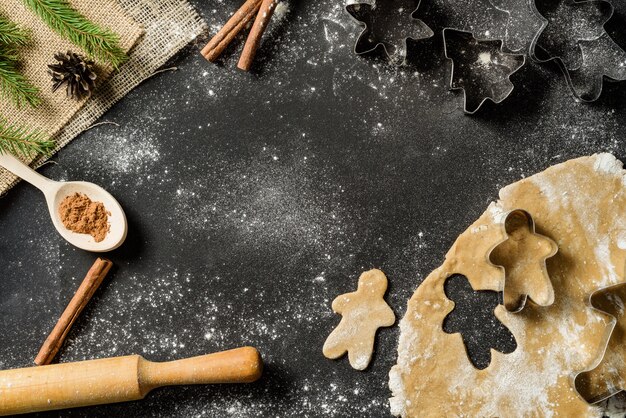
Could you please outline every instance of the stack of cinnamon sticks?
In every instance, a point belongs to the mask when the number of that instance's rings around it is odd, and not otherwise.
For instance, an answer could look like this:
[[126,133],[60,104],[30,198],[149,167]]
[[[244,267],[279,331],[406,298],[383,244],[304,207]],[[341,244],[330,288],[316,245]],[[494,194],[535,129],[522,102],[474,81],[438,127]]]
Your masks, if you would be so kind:
[[239,10],[236,11],[224,26],[209,42],[202,50],[201,53],[208,61],[214,62],[239,33],[254,18],[254,22],[244,46],[240,59],[237,66],[241,70],[248,71],[251,66],[262,38],[264,32],[268,25],[279,0],[246,0]]

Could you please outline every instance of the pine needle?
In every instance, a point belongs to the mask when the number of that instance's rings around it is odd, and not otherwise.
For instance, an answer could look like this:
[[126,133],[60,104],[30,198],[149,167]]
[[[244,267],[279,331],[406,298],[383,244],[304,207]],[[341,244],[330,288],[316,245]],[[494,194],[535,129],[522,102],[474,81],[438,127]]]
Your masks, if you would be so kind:
[[41,154],[48,155],[54,149],[55,143],[43,132],[36,130],[30,130],[18,125],[12,124],[0,117],[0,154],[7,152],[16,155],[20,155],[29,158]]
[[129,58],[119,44],[119,37],[114,33],[93,23],[71,6],[67,0],[22,0],[25,4],[39,16],[49,27],[81,48],[92,58],[110,64],[116,69]]
[[19,59],[17,50],[15,47],[8,45],[0,45],[0,60],[7,61],[15,62]]
[[39,89],[29,83],[27,79],[19,72],[17,67],[18,57],[18,48],[26,46],[30,40],[29,33],[18,26],[5,17],[0,15],[0,96],[6,97],[12,101],[19,107],[29,103],[33,107],[38,105],[42,101],[39,97]]
[[39,89],[31,84],[16,68],[16,63],[12,58],[12,53],[9,49],[5,54],[0,53],[0,96],[4,96],[9,98],[19,107],[28,104],[34,107],[40,104],[41,100],[39,96]]
[[26,46],[30,39],[29,32],[21,28],[3,16],[0,15],[0,47],[3,48],[7,46]]

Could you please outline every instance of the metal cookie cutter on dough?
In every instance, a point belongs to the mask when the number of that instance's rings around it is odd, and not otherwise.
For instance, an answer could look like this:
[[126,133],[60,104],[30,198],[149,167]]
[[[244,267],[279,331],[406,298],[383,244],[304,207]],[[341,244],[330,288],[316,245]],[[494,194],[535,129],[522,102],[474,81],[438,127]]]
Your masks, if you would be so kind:
[[[477,40],[472,33],[448,27],[443,29],[444,47],[444,55],[451,63],[451,68],[450,90],[462,90],[464,95],[463,104],[464,113],[471,114],[477,112],[485,101],[490,100],[496,104],[502,102],[510,95],[514,88],[513,84],[510,80],[510,76],[519,70],[525,64],[525,55],[504,52],[502,40]],[[484,51],[478,53],[474,56],[466,54],[467,46]],[[501,60],[493,60],[494,51]],[[458,53],[453,56],[452,51]],[[457,73],[463,76],[457,77]]]
[[[626,365],[623,360],[626,356],[626,345],[624,341],[626,337],[626,323],[620,326],[620,322],[626,322],[624,307],[626,300],[626,282],[598,288],[589,297],[589,306],[600,313],[611,318],[611,324],[600,347],[601,351],[593,368],[578,373],[575,377],[572,385],[578,394],[590,404],[596,404],[626,390]],[[613,361],[605,366],[605,360],[610,356]],[[610,312],[612,310],[621,313],[620,318]],[[615,367],[615,363],[622,366],[622,371]],[[622,297],[615,293],[623,293]],[[598,374],[600,379],[593,377]],[[585,376],[591,377],[585,381]]]
[[[505,238],[492,247],[487,256],[488,262],[501,270],[504,279],[503,292],[503,304],[506,310],[513,313],[521,311],[525,307],[528,297],[539,306],[550,306],[554,301],[554,292],[550,278],[547,269],[546,260],[556,254],[558,250],[558,245],[551,239],[543,235],[536,233],[535,227],[535,223],[531,215],[527,211],[520,209],[515,209],[503,215],[501,224],[503,235]],[[543,289],[540,286],[534,296],[529,296],[528,292],[520,293],[515,303],[508,303],[506,295],[507,291],[507,284],[509,274],[503,265],[494,262],[493,258],[494,252],[498,247],[511,239],[511,232],[509,227],[515,227],[515,222],[525,222],[528,229],[529,233],[538,239],[545,242],[545,245],[551,248],[539,257],[539,269],[534,271],[542,276],[535,283],[539,282],[544,284]],[[525,273],[525,279],[528,280],[528,276]],[[528,265],[532,268],[532,264]]]
[[[585,102],[591,102],[597,100],[602,93],[604,79],[615,81],[621,81],[626,80],[626,52],[609,36],[604,27],[613,15],[614,9],[611,3],[605,0],[559,0],[556,4],[564,10],[570,10],[574,7],[595,5],[597,10],[596,23],[597,33],[587,37],[575,38],[576,50],[579,56],[576,63],[571,64],[567,51],[562,49],[556,53],[551,53],[541,46],[541,39],[550,23],[539,11],[534,1],[530,2],[531,6],[543,20],[543,24],[531,42],[529,56],[535,61],[540,63],[555,62],[560,68],[573,95],[578,99]],[[590,75],[583,72],[590,68],[596,76],[595,80],[591,80],[592,86],[585,92],[579,92],[571,74],[579,74],[588,86]],[[593,51],[594,43],[596,48],[608,47],[612,49],[611,54],[604,54],[604,56],[587,56]],[[562,20],[566,22],[573,20],[575,13],[571,12],[570,16]],[[548,57],[539,57],[537,53],[538,49]],[[618,67],[614,72],[610,71],[610,64]],[[562,44],[557,46],[563,48]],[[557,25],[561,27],[566,25]]]
[[[359,55],[372,53],[381,47],[390,62],[401,64],[406,60],[407,46],[407,39],[417,40],[426,39],[434,35],[433,31],[422,21],[414,17],[422,0],[387,0],[384,7],[377,7],[375,0],[369,0],[355,1],[349,0],[345,7],[346,10],[363,28],[356,41],[354,48],[354,52]],[[405,8],[409,4],[414,4],[415,7],[409,14]],[[412,22],[411,26],[402,24],[402,19]],[[407,30],[412,34],[406,35]],[[399,8],[395,3],[400,3]],[[388,35],[392,34],[391,39]]]

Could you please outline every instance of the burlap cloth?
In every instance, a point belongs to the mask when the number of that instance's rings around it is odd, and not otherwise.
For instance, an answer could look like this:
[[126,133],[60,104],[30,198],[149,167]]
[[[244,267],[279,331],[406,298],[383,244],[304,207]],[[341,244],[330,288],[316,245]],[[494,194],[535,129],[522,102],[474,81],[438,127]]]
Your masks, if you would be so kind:
[[[56,142],[56,152],[95,122],[104,112],[206,29],[206,24],[185,0],[72,0],[72,5],[95,23],[108,28],[119,35],[122,47],[130,53],[130,59],[116,72],[110,73],[110,69],[104,68],[101,74],[102,80],[92,97],[81,102],[65,99],[65,91],[50,92],[51,82],[47,72],[47,64],[52,62],[54,53],[67,50],[80,51],[77,47],[55,33],[18,0],[0,0],[0,12],[22,26],[31,30],[33,39],[32,45],[21,52],[21,69],[30,81],[41,89],[43,102],[37,109],[18,108],[4,100],[0,101],[0,115],[6,117],[9,121],[40,129],[50,134]],[[17,183],[18,179],[0,167],[0,196]],[[31,166],[38,167],[48,159],[41,157],[31,162]]]

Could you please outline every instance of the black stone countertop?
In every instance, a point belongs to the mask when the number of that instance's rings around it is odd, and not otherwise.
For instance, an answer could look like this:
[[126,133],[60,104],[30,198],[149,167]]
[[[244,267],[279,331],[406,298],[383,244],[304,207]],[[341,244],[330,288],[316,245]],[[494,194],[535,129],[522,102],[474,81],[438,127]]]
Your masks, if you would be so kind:
[[[58,358],[61,362],[135,354],[160,362],[248,345],[258,347],[267,363],[263,379],[251,385],[179,387],[156,390],[140,402],[49,413],[64,416],[348,417],[388,415],[388,370],[395,364],[399,327],[379,331],[374,359],[367,372],[352,371],[346,359],[330,362],[320,352],[325,338],[340,320],[329,308],[333,297],[354,290],[360,273],[375,266],[385,271],[391,284],[386,298],[400,319],[413,292],[426,275],[440,264],[451,243],[497,196],[498,188],[569,158],[607,151],[626,159],[626,83],[608,83],[601,98],[593,104],[576,103],[555,66],[528,64],[512,77],[516,87],[511,97],[499,105],[487,104],[473,117],[461,112],[462,95],[447,90],[449,73],[439,36],[424,42],[420,61],[399,69],[353,54],[352,45],[359,30],[337,0],[291,2],[289,14],[273,28],[251,75],[236,70],[237,53],[231,47],[217,65],[206,62],[197,52],[204,39],[184,50],[172,63],[180,70],[160,74],[140,85],[102,118],[120,125],[100,125],[81,135],[40,171],[53,179],[93,181],[109,190],[125,207],[130,227],[127,243],[109,256],[117,266],[77,322]],[[28,366],[96,256],[69,246],[53,229],[41,193],[22,183],[0,200],[0,369]],[[234,0],[193,0],[214,31],[240,3]],[[623,27],[626,3],[618,1],[611,28]]]

